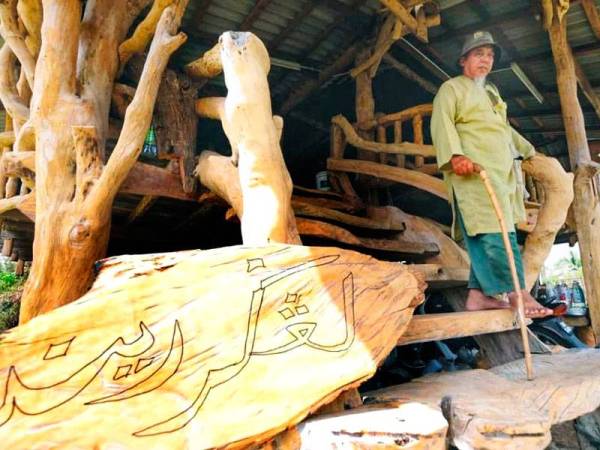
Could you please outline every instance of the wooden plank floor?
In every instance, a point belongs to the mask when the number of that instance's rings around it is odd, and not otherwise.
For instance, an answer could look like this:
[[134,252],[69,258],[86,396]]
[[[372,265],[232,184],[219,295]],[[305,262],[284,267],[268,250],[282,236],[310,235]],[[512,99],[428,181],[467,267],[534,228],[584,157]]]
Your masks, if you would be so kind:
[[516,312],[509,309],[499,310],[472,311],[419,315],[413,316],[406,331],[398,341],[398,345],[403,345],[415,343],[433,341],[506,331],[519,328]]

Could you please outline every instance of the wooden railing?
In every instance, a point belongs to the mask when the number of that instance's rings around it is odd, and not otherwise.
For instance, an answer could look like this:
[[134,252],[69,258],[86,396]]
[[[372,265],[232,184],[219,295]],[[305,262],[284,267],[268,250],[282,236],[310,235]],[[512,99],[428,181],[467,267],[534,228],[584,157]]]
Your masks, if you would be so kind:
[[[351,198],[358,198],[348,178],[347,172],[358,173],[410,185],[424,190],[447,200],[447,193],[442,181],[432,175],[438,174],[438,168],[434,161],[435,153],[433,146],[424,142],[423,124],[425,118],[431,116],[432,104],[421,104],[399,112],[385,115],[378,115],[372,122],[352,124],[343,116],[339,115],[332,118],[331,140],[331,150],[328,165],[335,186]],[[349,143],[358,149],[378,153],[378,161],[350,160],[345,158],[345,151]],[[413,142],[403,140],[403,125],[406,121],[412,123]],[[360,136],[359,132],[374,132],[375,140],[369,140]],[[393,128],[391,142],[388,141],[389,135],[388,128]]]

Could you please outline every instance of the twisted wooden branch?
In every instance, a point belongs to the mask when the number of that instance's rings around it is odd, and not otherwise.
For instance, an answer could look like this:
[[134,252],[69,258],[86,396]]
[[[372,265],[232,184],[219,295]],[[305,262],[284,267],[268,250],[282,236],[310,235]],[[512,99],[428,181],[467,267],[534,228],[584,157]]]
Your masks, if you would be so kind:
[[150,125],[155,102],[163,72],[171,55],[186,41],[186,35],[182,33],[177,33],[183,11],[178,12],[173,5],[164,10],[156,30],[136,93],[130,105],[127,109],[120,137],[110,158],[107,163],[97,184],[90,195],[87,207],[91,210],[110,207],[111,201],[118,191],[120,186],[135,163],[141,151],[146,133]]
[[198,79],[199,78],[212,78],[218,75],[223,71],[222,66],[220,52],[222,44],[218,43],[207,51],[201,57],[185,66],[185,71],[190,77]]
[[152,7],[145,18],[139,24],[136,28],[132,36],[121,44],[118,49],[121,70],[133,55],[143,52],[152,39],[159,21],[164,10],[178,0],[154,0]]
[[29,119],[30,112],[28,107],[23,101],[19,95],[16,88],[16,80],[14,76],[16,58],[8,44],[5,43],[0,50],[0,100],[8,113],[14,120],[25,121]]
[[40,0],[18,0],[17,7],[18,16],[21,20],[27,32],[27,35],[25,39],[27,46],[35,59],[37,58],[41,45],[42,4]]
[[24,71],[30,87],[33,89],[33,84],[35,68],[35,61],[33,56],[26,44],[24,35],[19,28],[17,8],[17,0],[0,0],[0,33],[8,45],[19,60]]

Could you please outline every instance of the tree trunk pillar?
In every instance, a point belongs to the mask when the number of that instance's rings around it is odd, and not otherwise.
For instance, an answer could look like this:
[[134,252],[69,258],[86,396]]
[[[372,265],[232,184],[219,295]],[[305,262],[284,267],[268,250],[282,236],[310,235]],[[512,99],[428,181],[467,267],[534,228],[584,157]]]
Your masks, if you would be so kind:
[[553,1],[554,13],[548,29],[557,76],[557,82],[571,166],[572,170],[575,174],[573,203],[577,233],[581,254],[586,293],[592,325],[597,341],[600,334],[600,213],[596,180],[597,166],[591,159],[586,135],[584,118],[577,95],[577,81],[572,52],[567,41],[566,18],[559,19],[556,9],[558,5]]

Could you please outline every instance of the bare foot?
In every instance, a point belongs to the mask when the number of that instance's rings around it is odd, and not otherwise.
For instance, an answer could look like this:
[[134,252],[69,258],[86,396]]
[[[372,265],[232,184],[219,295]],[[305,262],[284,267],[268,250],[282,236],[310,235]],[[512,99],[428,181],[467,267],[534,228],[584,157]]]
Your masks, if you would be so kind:
[[[541,318],[546,317],[554,314],[553,310],[545,307],[538,303],[526,290],[522,290],[522,295],[524,304],[525,314],[525,318]],[[517,301],[517,296],[516,292],[512,292],[508,294],[510,303],[515,310],[518,304]]]
[[469,289],[469,292],[465,306],[466,310],[471,311],[483,310],[498,309],[505,309],[510,308],[510,304],[494,298],[484,295],[482,291],[477,289]]

